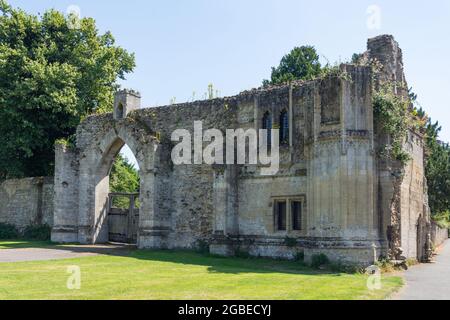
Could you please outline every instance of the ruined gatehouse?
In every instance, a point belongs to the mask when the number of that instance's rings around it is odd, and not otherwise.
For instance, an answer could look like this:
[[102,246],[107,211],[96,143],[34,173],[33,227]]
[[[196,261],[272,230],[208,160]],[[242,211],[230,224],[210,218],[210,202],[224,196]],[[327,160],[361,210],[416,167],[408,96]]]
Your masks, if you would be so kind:
[[[313,255],[324,253],[333,261],[370,264],[382,256],[416,258],[420,260],[425,257],[430,220],[424,171],[424,142],[421,133],[410,130],[404,146],[412,158],[405,167],[379,156],[377,149],[389,139],[378,132],[373,110],[373,75],[370,66],[344,64],[339,67],[348,77],[333,76],[306,82],[299,81],[284,85],[246,91],[236,96],[154,108],[140,108],[140,94],[130,90],[118,91],[114,106],[114,113],[90,116],[78,127],[75,148],[57,144],[56,157],[53,241],[86,244],[109,242],[109,173],[115,157],[126,143],[133,152],[141,169],[140,205],[136,233],[138,248],[165,249],[207,247],[213,254],[232,255],[242,251],[254,256],[289,258],[304,255],[307,262]],[[173,165],[171,158],[171,133],[178,128],[193,130],[194,121],[202,121],[205,128],[216,128],[224,131],[230,128],[283,128],[288,134],[280,145],[280,171],[274,176],[261,176],[261,167],[256,165]],[[363,55],[382,64],[381,77],[391,81],[406,83],[403,71],[402,52],[392,36],[382,36],[368,40],[368,51]]]

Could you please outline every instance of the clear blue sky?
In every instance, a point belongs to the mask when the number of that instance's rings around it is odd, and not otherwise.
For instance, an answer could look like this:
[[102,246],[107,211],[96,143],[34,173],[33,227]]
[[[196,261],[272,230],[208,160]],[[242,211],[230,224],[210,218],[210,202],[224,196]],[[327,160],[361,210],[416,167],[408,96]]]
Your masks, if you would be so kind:
[[[36,1],[10,0],[9,3],[34,13],[42,12],[51,7],[65,12],[70,5],[77,5],[81,10],[81,15],[94,17],[101,31],[111,30],[119,45],[136,54],[137,68],[122,85],[142,91],[144,106],[166,105],[173,96],[178,103],[190,99],[194,90],[198,99],[205,93],[209,83],[213,83],[223,96],[232,95],[246,89],[259,86],[264,78],[269,78],[271,66],[277,65],[281,57],[296,45],[309,44],[315,46],[325,62],[347,61],[353,53],[365,51],[367,38],[386,33],[394,35],[404,52],[405,70],[409,84],[419,96],[419,101],[434,120],[440,120],[443,127],[442,139],[450,142],[450,0],[422,1],[381,1],[347,0],[335,1],[265,0],[162,0],[158,1],[138,0],[119,1],[95,0],[42,0]],[[381,20],[380,29],[370,29],[367,25],[367,10],[370,5],[377,5],[381,10]]]

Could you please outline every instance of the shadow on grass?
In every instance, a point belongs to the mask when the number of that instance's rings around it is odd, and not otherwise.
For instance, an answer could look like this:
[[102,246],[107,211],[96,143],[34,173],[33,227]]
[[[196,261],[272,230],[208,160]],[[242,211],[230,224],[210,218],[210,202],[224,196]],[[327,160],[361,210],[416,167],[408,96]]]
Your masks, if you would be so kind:
[[172,263],[182,265],[193,265],[207,267],[208,272],[213,273],[239,274],[244,273],[277,273],[307,275],[313,275],[341,276],[341,273],[327,270],[316,270],[309,267],[299,261],[292,261],[278,260],[263,258],[250,258],[222,257],[198,253],[194,251],[184,250],[137,250],[136,246],[123,244],[91,245],[60,245],[49,242],[34,242],[18,240],[0,241],[0,249],[24,249],[28,248],[39,249],[51,249],[75,253],[90,253],[109,256],[125,257],[145,261],[161,262]]
[[239,274],[244,273],[277,273],[307,275],[313,275],[341,276],[341,273],[324,270],[316,270],[309,267],[298,261],[292,261],[278,260],[263,258],[249,258],[221,257],[198,253],[191,251],[185,251],[181,250],[173,251],[161,251],[135,250],[129,257],[146,261],[165,262],[186,265],[194,265],[207,267],[208,272],[213,273]]

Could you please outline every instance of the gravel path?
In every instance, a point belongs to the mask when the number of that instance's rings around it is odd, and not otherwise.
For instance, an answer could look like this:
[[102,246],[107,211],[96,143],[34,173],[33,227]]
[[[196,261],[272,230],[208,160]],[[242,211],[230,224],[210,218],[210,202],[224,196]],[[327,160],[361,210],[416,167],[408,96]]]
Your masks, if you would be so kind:
[[93,256],[105,254],[106,255],[127,255],[135,246],[123,245],[97,245],[95,246],[74,246],[62,247],[62,246],[47,248],[35,248],[13,249],[4,249],[0,250],[0,263],[13,262],[36,261],[56,260],[63,259],[68,259]]
[[413,267],[404,274],[406,285],[394,298],[394,300],[450,300],[450,241],[447,241],[442,248],[434,263],[430,264],[423,264]]

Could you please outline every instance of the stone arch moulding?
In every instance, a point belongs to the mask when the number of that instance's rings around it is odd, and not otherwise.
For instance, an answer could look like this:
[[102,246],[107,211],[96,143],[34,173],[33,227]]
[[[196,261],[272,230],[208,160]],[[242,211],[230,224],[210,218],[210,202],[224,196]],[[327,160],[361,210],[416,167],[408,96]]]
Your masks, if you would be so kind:
[[[74,187],[78,192],[72,195],[64,194],[64,192],[71,192],[68,188],[55,192],[56,203],[59,198],[66,200],[71,197],[71,201],[77,204],[78,217],[72,220],[76,225],[74,229],[77,233],[76,239],[82,244],[88,244],[103,243],[108,241],[107,209],[109,189],[109,175],[115,158],[126,143],[134,154],[140,169],[140,209],[138,239],[138,247],[143,248],[165,248],[165,239],[170,228],[164,225],[163,219],[158,211],[157,173],[160,159],[161,145],[148,128],[143,128],[144,125],[126,119],[113,122],[111,127],[111,119],[106,118],[102,127],[100,132],[93,133],[91,142],[85,147],[76,151],[77,165],[76,171],[78,177]],[[52,239],[61,242],[68,242],[58,233],[64,223],[64,218],[58,219],[58,213],[56,209],[55,216],[60,223],[53,229]],[[65,170],[55,170],[55,181],[58,180],[57,174]],[[56,166],[65,164],[56,162]],[[73,234],[70,239],[74,239]]]

